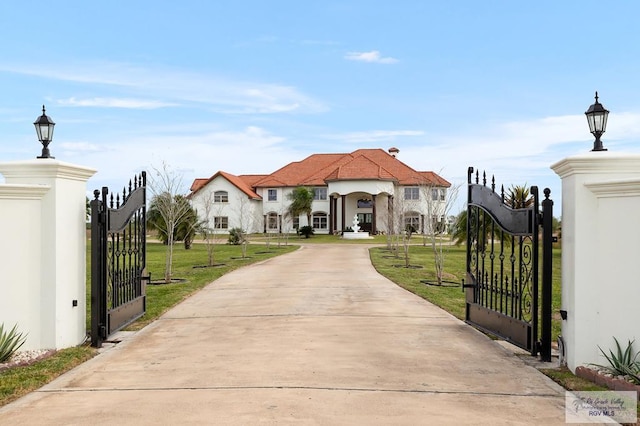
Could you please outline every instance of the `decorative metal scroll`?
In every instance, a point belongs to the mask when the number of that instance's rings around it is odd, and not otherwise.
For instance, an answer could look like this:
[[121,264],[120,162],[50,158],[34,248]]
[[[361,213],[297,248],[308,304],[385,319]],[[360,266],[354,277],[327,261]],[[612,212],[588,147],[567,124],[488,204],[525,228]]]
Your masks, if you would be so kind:
[[122,194],[109,194],[109,189],[103,186],[102,191],[94,190],[94,199],[91,203],[92,230],[91,277],[92,284],[91,289],[92,328],[91,333],[92,345],[98,347],[109,335],[131,323],[144,314],[146,309],[146,285],[149,278],[146,271],[146,173],[143,172],[129,181],[129,185],[123,189]]
[[[467,238],[467,275],[465,287],[467,292],[466,311],[466,321],[474,326],[511,342],[529,351],[534,355],[540,350],[546,354],[546,348],[541,348],[541,343],[538,339],[539,301],[539,233],[542,217],[538,209],[539,203],[538,187],[534,186],[530,189],[531,198],[527,200],[507,199],[503,185],[497,193],[495,180],[492,176],[488,187],[486,173],[482,173],[482,182],[479,173],[470,167],[468,171]],[[548,347],[550,359],[550,334],[542,339]],[[552,205],[548,188],[545,192],[547,204]],[[544,324],[550,323],[550,301],[549,312]],[[549,228],[544,238],[552,238]],[[548,287],[550,292],[550,275]]]

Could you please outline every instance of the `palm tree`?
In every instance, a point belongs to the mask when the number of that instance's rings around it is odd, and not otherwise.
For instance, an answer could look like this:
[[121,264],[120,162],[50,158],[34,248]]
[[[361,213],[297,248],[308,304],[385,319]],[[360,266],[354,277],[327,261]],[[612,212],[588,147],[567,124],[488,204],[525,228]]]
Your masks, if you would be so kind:
[[[528,208],[533,206],[535,200],[526,184],[522,185],[513,185],[508,189],[504,200],[504,204],[514,209]],[[455,244],[458,245],[467,241],[467,210],[463,210],[457,217],[453,227],[452,238]],[[489,215],[483,215],[484,222],[483,228],[487,230],[487,236],[488,236],[491,224],[493,222]]]
[[[197,231],[201,224],[198,220],[197,212],[193,208],[185,197],[181,195],[177,195],[173,198],[173,202],[178,206],[173,209],[183,212],[177,217],[168,219],[174,222],[173,231],[173,241],[184,241],[186,249],[189,249]],[[158,231],[158,235],[163,244],[168,244],[169,235],[166,219],[167,213],[163,214],[163,209],[168,209],[165,205],[170,203],[168,194],[162,194],[152,199],[147,215],[147,228]]]
[[535,200],[529,189],[526,184],[522,185],[513,185],[508,189],[506,198],[505,199],[505,204],[515,209],[526,208],[531,207],[534,203]]
[[298,217],[302,214],[306,214],[307,218],[307,225],[311,227],[311,221],[312,205],[314,197],[313,191],[305,187],[297,187],[292,192],[287,195],[287,197],[291,202],[287,208],[286,215],[294,218]]

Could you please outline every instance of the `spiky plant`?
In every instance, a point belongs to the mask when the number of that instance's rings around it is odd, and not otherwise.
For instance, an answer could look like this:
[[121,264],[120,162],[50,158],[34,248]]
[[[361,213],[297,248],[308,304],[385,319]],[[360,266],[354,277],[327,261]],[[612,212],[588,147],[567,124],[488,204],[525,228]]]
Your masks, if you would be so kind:
[[635,384],[640,384],[640,352],[633,353],[633,345],[634,341],[629,340],[627,346],[623,351],[615,336],[614,339],[616,346],[616,352],[609,350],[609,354],[605,353],[602,348],[598,347],[603,356],[606,358],[609,364],[608,366],[592,364],[602,370],[615,376],[628,376]]
[[26,335],[17,331],[17,323],[8,333],[4,329],[4,324],[0,324],[0,363],[6,361],[25,343],[26,339]]

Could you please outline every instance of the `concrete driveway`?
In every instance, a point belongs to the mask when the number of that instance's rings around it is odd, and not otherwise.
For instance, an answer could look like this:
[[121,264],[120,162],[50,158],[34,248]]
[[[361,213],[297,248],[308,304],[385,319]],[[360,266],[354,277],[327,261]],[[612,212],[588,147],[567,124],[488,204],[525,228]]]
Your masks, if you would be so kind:
[[282,424],[342,425],[539,424],[564,424],[564,390],[521,359],[454,317],[380,276],[370,264],[367,247],[360,245],[306,245],[298,251],[226,274],[141,331],[37,391],[0,409],[0,425],[172,425],[195,424],[233,425]]

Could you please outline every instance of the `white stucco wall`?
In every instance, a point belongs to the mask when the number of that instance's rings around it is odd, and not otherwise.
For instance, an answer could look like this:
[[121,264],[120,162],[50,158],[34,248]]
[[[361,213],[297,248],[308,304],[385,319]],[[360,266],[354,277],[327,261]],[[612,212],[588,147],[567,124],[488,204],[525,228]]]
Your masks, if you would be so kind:
[[0,185],[0,268],[1,272],[0,283],[0,321],[7,331],[17,324],[19,332],[28,333],[28,338],[23,348],[28,349],[49,348],[41,328],[41,305],[42,299],[41,278],[42,272],[39,266],[42,262],[41,255],[42,198],[50,190],[50,186],[38,185],[7,185]]
[[[376,226],[379,231],[388,232],[387,196],[391,194],[395,194],[397,205],[405,211],[417,211],[422,215],[429,216],[429,201],[425,198],[430,196],[421,187],[420,192],[420,200],[414,201],[404,201],[404,186],[395,187],[393,182],[387,181],[365,180],[351,180],[330,182],[327,188],[327,200],[314,200],[312,204],[312,213],[327,213],[328,229],[316,230],[317,233],[328,233],[331,226],[330,196],[338,197],[336,216],[337,230],[341,230],[352,225],[353,218],[356,213],[373,213],[373,208],[357,208],[357,200],[361,198],[369,198],[376,194]],[[209,217],[212,224],[214,216],[228,216],[230,228],[239,226],[242,221],[246,230],[248,221],[252,223],[248,231],[260,233],[264,231],[264,219],[267,214],[274,213],[280,216],[282,221],[282,229],[286,232],[293,232],[293,219],[285,216],[286,211],[290,203],[288,196],[295,188],[285,187],[257,188],[256,193],[263,199],[245,201],[243,208],[239,209],[239,197],[247,196],[224,177],[218,176],[192,196],[192,204],[202,219],[205,215],[204,204],[206,200],[213,200],[213,192],[220,190],[228,192],[229,203],[213,203]],[[269,202],[268,195],[269,188],[277,191],[277,199]],[[302,215],[299,219],[300,226],[308,225],[306,215]],[[344,224],[342,218],[342,195],[345,196],[345,213]],[[245,216],[240,221],[240,212]]]
[[[215,232],[221,234],[228,234],[230,228],[240,227],[251,233],[262,232],[262,221],[261,202],[251,199],[242,191],[222,176],[218,176],[207,185],[195,193],[191,199],[192,206],[196,209],[200,218],[205,219],[206,203],[210,204],[208,220],[212,228],[215,216],[227,216],[229,225],[228,229],[220,230],[216,229]],[[224,203],[214,202],[214,193],[217,191],[226,191],[228,194],[228,202]]]
[[[0,163],[0,174],[4,175],[6,184],[0,186],[0,257],[3,278],[0,284],[0,291],[3,296],[0,306],[0,321],[9,327],[16,323],[21,331],[29,334],[23,349],[58,349],[77,345],[83,342],[86,336],[86,251],[85,211],[86,182],[95,170],[50,159],[39,159],[29,161]],[[11,294],[11,299],[4,297]]]
[[607,352],[614,347],[614,336],[624,347],[628,340],[640,341],[640,310],[637,305],[640,300],[640,282],[638,278],[637,264],[640,257],[640,222],[634,219],[634,213],[640,210],[640,155],[605,152],[593,152],[567,158],[550,166],[562,179],[562,309],[567,311],[567,320],[563,322],[562,333],[565,343],[567,365],[573,371],[579,366],[591,363],[606,364],[606,360],[601,356],[598,346]]

